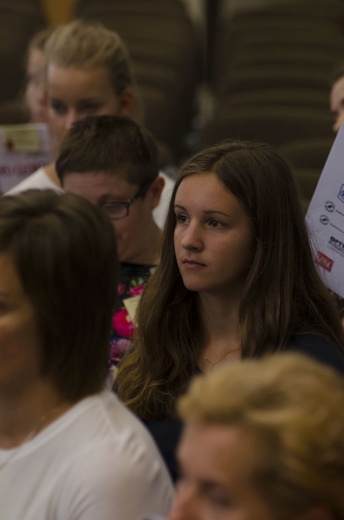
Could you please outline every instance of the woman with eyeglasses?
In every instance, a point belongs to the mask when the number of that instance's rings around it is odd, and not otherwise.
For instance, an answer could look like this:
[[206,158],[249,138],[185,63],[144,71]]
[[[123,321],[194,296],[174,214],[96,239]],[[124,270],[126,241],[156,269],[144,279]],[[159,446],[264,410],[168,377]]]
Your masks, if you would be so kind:
[[65,192],[70,192],[87,199],[104,210],[110,218],[115,229],[120,265],[118,300],[113,317],[113,329],[111,335],[111,368],[115,366],[129,346],[134,329],[133,321],[137,303],[148,279],[160,260],[161,242],[161,231],[153,218],[153,211],[159,203],[164,181],[159,174],[158,154],[155,142],[150,133],[131,119],[121,116],[102,115],[89,117],[74,124],[64,138],[56,164],[56,169]]

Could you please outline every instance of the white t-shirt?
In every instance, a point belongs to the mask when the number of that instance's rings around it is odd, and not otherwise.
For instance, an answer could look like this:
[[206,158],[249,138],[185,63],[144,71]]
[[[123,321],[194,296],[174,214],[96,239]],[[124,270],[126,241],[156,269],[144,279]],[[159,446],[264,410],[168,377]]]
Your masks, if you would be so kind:
[[[13,195],[29,189],[51,189],[63,193],[63,189],[53,182],[47,175],[43,167],[42,167],[19,183],[6,193],[6,195]],[[153,216],[158,226],[162,229],[164,225],[166,218],[170,200],[174,184],[174,181],[169,176],[162,172],[158,173],[165,181],[165,185],[162,192],[159,204],[153,211]]]
[[51,189],[55,191],[63,193],[62,187],[60,187],[49,178],[45,171],[43,167],[41,167],[35,172],[24,179],[8,191],[7,190],[6,195],[13,195],[31,189],[38,189],[42,190],[47,189]]
[[135,416],[122,405],[115,395],[106,390],[99,394],[83,399],[32,439],[13,450],[0,450],[0,518],[6,520],[143,520],[153,514],[165,515],[169,510],[173,496],[173,487],[165,466],[148,432]]

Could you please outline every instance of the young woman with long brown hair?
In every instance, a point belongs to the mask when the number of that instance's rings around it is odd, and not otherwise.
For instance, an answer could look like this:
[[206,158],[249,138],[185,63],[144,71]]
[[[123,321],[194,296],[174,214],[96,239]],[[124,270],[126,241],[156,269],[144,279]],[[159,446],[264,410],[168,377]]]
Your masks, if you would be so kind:
[[236,141],[228,141],[201,151],[187,161],[182,167],[174,189],[164,232],[161,262],[146,287],[137,312],[138,330],[132,350],[122,361],[115,382],[115,389],[122,400],[142,419],[150,421],[174,417],[176,399],[186,388],[192,375],[200,371],[214,370],[223,363],[289,349],[304,352],[344,372],[343,333],[336,308],[313,263],[311,248],[292,172],[286,160],[267,144]]

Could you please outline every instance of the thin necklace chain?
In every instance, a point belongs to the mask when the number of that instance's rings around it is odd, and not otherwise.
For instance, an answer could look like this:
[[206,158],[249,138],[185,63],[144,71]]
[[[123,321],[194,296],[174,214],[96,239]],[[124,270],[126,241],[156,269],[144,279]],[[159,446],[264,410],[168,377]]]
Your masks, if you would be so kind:
[[41,416],[38,422],[20,444],[15,448],[13,448],[13,452],[7,459],[0,467],[0,471],[16,458],[16,457],[21,451],[24,446],[32,439],[38,434],[47,421],[51,419],[57,415],[66,407],[66,403],[63,404],[56,407],[45,415]]
[[239,347],[235,349],[226,353],[226,354],[217,361],[213,363],[204,355],[203,357],[205,361],[209,364],[209,371],[212,372],[213,372],[215,366],[225,359],[228,355],[233,353],[239,351],[241,347]]

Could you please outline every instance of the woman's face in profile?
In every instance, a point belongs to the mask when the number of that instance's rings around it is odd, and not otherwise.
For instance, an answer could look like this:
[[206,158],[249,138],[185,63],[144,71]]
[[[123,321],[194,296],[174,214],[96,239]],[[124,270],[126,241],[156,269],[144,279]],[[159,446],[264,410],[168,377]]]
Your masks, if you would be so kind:
[[191,291],[219,293],[240,295],[253,257],[253,232],[250,218],[244,206],[228,189],[213,172],[192,174],[183,179],[177,190],[174,203],[175,217],[174,246],[177,263],[185,286]]
[[36,313],[35,309],[24,291],[11,257],[5,253],[0,253],[0,392],[6,389],[17,389],[34,385],[40,376],[40,360],[41,344]]
[[333,126],[332,128],[334,133],[338,132],[341,126],[344,121],[344,76],[341,76],[333,85],[330,94],[330,110],[333,116],[334,120]]

